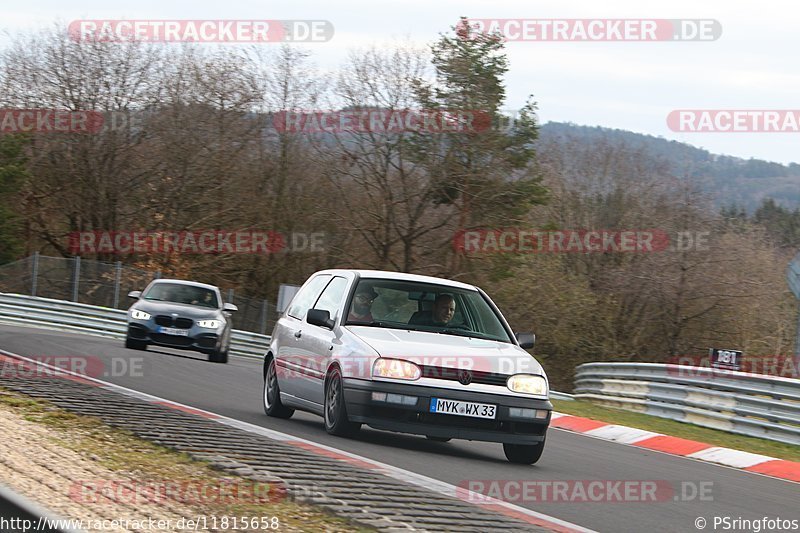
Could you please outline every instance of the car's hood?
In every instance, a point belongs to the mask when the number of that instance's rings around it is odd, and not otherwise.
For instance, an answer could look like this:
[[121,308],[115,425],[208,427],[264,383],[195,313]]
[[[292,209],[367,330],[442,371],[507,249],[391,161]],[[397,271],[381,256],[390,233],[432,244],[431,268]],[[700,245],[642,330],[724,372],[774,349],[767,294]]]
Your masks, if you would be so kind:
[[351,332],[378,352],[381,357],[405,359],[419,364],[450,368],[468,368],[474,370],[505,374],[524,373],[543,375],[542,367],[535,358],[516,345],[501,342],[454,335],[364,326],[347,326]]
[[218,309],[169,302],[140,300],[132,306],[137,309],[152,314],[168,314],[176,313],[181,317],[196,319],[215,318],[219,316],[220,312]]

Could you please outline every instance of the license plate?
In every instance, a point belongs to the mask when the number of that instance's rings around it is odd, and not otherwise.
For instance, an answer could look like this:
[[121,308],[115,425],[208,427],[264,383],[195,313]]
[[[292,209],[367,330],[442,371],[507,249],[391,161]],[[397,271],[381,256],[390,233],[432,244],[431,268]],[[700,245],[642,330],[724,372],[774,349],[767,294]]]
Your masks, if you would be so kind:
[[159,333],[178,336],[189,336],[189,330],[185,329],[181,329],[165,327],[159,327],[158,330]]
[[496,418],[496,407],[495,405],[436,398],[431,398],[430,409],[430,413],[436,413],[490,419]]

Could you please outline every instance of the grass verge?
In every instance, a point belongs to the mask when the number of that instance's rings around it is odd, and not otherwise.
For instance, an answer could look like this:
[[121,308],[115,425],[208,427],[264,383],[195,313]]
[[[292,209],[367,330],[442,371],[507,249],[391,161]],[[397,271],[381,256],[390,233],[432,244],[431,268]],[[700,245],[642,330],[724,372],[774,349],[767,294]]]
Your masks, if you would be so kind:
[[[189,480],[198,486],[217,487],[233,482],[251,483],[250,481],[215,469],[208,463],[192,459],[189,455],[143,440],[126,431],[111,427],[92,417],[76,415],[59,408],[43,400],[32,399],[21,394],[0,388],[0,408],[10,409],[28,421],[49,427],[52,442],[74,451],[119,475],[140,482],[163,482],[167,480]],[[230,503],[222,498],[210,503],[204,502],[199,507],[203,514],[209,516],[247,516],[251,517],[272,516],[278,517],[281,530],[341,532],[362,531],[373,531],[331,514],[325,510],[309,504],[300,503],[287,499],[266,503],[249,501]]]

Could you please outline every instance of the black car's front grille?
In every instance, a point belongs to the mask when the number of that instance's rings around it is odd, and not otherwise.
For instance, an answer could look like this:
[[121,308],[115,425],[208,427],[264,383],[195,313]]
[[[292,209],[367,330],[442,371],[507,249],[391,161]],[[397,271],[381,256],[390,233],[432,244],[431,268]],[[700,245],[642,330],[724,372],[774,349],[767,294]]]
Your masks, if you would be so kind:
[[155,317],[155,321],[157,325],[168,327],[172,327],[173,325],[173,320],[171,316],[165,315],[158,315]]
[[192,327],[193,323],[193,319],[183,318],[177,318],[173,319],[173,317],[168,315],[157,315],[155,318],[155,323],[160,326],[169,327],[174,327],[184,329],[188,329]]
[[[425,365],[420,365],[422,377],[452,381],[459,381],[459,376],[462,370],[458,369],[444,367]],[[505,386],[509,376],[504,374],[494,373],[481,371],[469,370],[471,373],[471,383],[491,385]]]

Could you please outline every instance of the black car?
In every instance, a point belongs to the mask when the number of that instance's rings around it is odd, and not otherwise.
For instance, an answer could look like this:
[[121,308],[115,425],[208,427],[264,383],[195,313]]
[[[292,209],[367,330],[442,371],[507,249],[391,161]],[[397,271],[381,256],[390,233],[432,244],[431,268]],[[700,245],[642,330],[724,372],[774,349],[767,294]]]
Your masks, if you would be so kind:
[[127,318],[128,326],[125,344],[127,348],[145,350],[149,344],[197,351],[208,354],[210,362],[227,363],[232,329],[231,314],[239,309],[233,304],[223,303],[219,289],[212,285],[180,280],[160,279],[151,282],[143,292],[137,291],[130,292],[128,296],[137,300],[128,310]]

